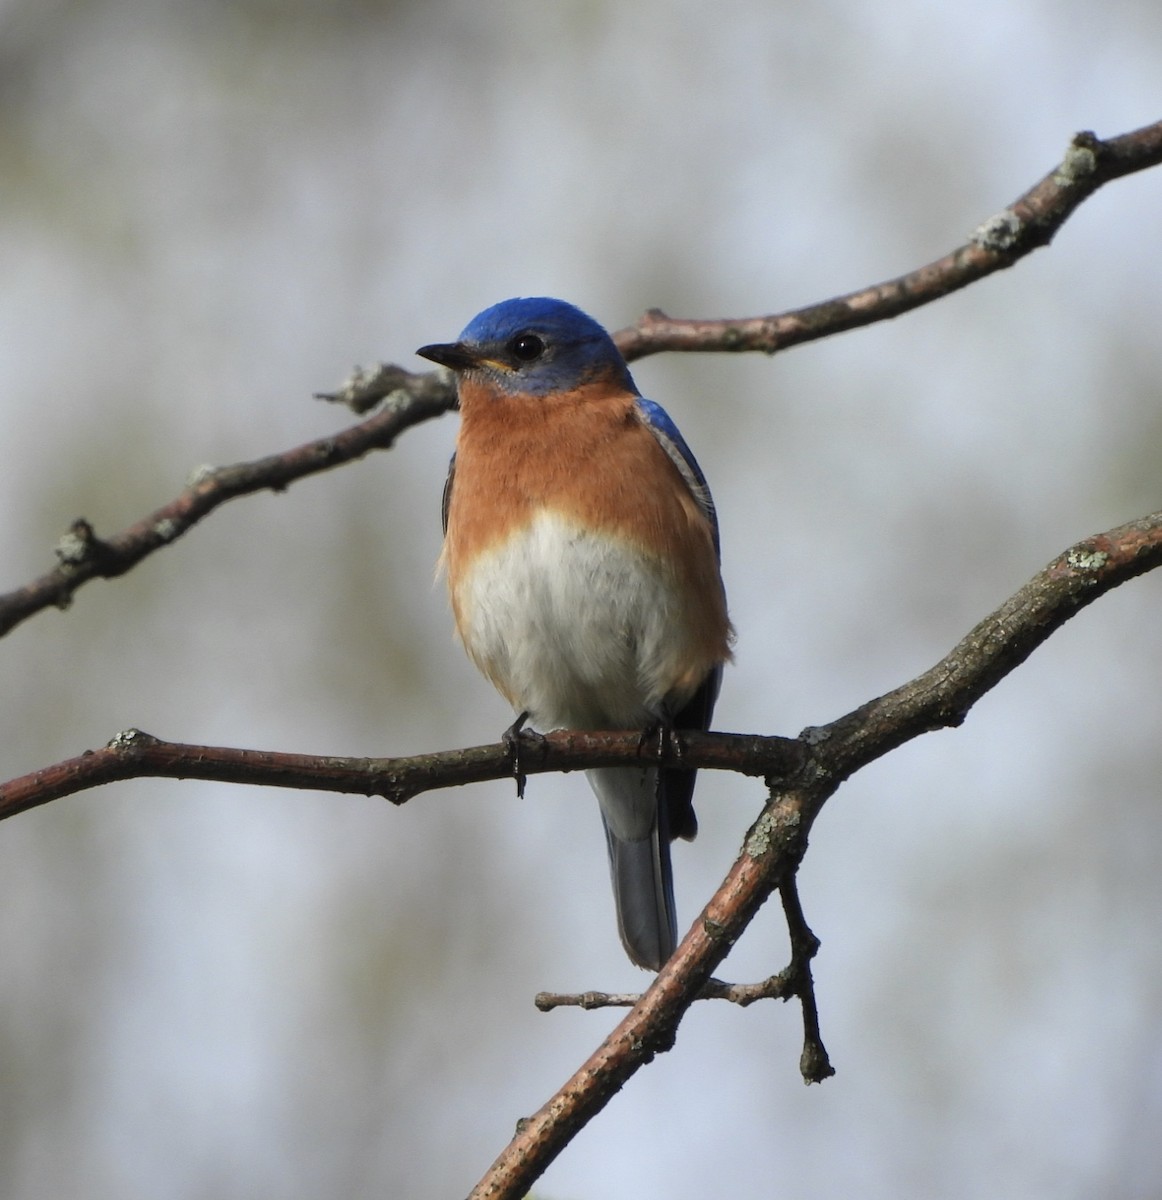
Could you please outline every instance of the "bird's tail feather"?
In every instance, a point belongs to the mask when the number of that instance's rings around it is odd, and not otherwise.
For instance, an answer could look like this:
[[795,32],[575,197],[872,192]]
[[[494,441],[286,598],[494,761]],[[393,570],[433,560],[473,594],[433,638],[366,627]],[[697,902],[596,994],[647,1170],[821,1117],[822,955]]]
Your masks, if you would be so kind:
[[625,950],[633,962],[646,969],[658,971],[673,952],[677,940],[676,917],[671,876],[669,845],[660,841],[657,832],[643,841],[631,842],[618,839],[607,826],[606,831],[619,931]]
[[[635,964],[657,972],[672,954],[677,942],[677,927],[670,855],[670,842],[666,803],[659,803],[657,771],[606,769],[588,773],[601,802],[619,932],[626,952]],[[638,818],[627,822],[624,806],[632,793]],[[609,810],[619,799],[623,807],[620,813]]]

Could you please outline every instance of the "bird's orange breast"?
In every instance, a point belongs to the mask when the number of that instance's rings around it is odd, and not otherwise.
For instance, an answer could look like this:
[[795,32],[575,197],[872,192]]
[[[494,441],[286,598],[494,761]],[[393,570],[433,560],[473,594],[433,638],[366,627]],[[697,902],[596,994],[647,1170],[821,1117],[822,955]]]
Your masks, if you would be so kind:
[[446,571],[458,628],[466,636],[472,615],[464,613],[458,587],[478,560],[525,530],[542,514],[550,513],[569,524],[628,545],[670,579],[681,610],[674,615],[693,658],[695,685],[710,667],[729,659],[730,628],[711,527],[678,471],[640,417],[632,394],[594,383],[559,396],[496,395],[463,378],[460,391],[461,423],[442,562]]
[[524,526],[546,507],[582,525],[633,541],[662,557],[672,557],[703,539],[714,558],[711,528],[678,473],[637,413],[633,396],[592,385],[561,396],[496,396],[490,392],[476,392],[467,380],[461,385],[461,420],[445,556],[449,563],[464,563]]

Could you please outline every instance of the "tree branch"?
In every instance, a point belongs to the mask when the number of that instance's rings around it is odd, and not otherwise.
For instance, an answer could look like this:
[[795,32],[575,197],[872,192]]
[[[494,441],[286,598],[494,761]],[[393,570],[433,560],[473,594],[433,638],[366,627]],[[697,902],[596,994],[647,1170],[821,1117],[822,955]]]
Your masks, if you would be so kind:
[[[236,784],[380,796],[398,806],[427,791],[510,777],[514,774],[513,751],[504,743],[397,758],[371,758],[324,756],[166,742],[136,728],[117,734],[106,746],[0,784],[0,821],[71,794],[118,781],[150,777],[209,780]],[[731,770],[753,776],[788,777],[801,767],[804,746],[796,739],[736,734],[684,732],[680,762],[667,746],[660,754],[655,743],[643,745],[640,732],[559,731],[520,745],[520,773],[527,775],[654,762],[671,766]]]
[[1106,182],[1162,163],[1162,121],[1103,142],[1087,131],[1073,137],[1062,162],[1009,206],[980,225],[966,243],[937,260],[901,276],[839,297],[780,314],[735,319],[679,320],[653,308],[615,337],[628,362],[661,351],[761,351],[771,354],[813,340],[901,315],[1008,267],[1049,242],[1077,207]]
[[280,491],[299,479],[360,458],[372,450],[389,448],[403,430],[454,408],[455,396],[448,378],[437,374],[412,374],[399,368],[381,368],[378,378],[382,399],[388,392],[399,395],[397,400],[369,419],[336,434],[262,459],[218,468],[206,467],[196,469],[187,488],[169,503],[109,538],[100,538],[86,519],[78,518],[57,544],[58,566],[25,586],[0,596],[0,637],[34,614],[48,607],[68,608],[77,589],[93,578],[111,578],[125,573],[150,554],[175,541],[206,516],[231,499],[265,490]]

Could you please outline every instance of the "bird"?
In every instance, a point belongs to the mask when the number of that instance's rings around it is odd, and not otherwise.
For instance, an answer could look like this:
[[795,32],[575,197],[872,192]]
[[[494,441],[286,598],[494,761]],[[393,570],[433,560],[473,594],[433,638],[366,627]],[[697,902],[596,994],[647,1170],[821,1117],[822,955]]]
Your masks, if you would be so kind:
[[[443,494],[444,541],[440,559],[458,635],[471,660],[519,714],[508,733],[518,737],[525,720],[532,730],[639,730],[680,740],[682,730],[707,730],[734,639],[722,580],[717,515],[704,474],[665,409],[641,395],[612,337],[597,321],[569,303],[548,297],[519,297],[500,302],[474,316],[455,342],[426,344],[416,354],[454,372],[461,420]],[[678,767],[636,766],[588,770],[604,824],[620,939],[632,963],[657,972],[675,950],[678,936],[669,841],[695,837],[694,773]]]

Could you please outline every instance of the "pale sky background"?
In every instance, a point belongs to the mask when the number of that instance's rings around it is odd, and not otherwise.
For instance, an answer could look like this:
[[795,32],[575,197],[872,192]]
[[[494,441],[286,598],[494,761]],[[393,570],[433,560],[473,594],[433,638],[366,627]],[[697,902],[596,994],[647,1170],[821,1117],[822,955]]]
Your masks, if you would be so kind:
[[[51,566],[54,541],[77,515],[112,533],[174,496],[194,466],[255,458],[343,428],[351,417],[312,399],[361,362],[419,363],[415,346],[452,337],[482,307],[513,294],[559,294],[616,329],[655,304],[676,315],[733,316],[782,310],[898,274],[944,253],[1053,166],[1076,129],[1114,136],[1160,117],[1162,10],[1154,0],[925,4],[659,3],[0,0],[0,590],[17,587]],[[641,986],[617,941],[597,809],[580,777],[538,777],[522,803],[502,784],[428,796],[398,811],[377,800],[144,780],[69,798],[0,826],[0,1197],[16,1200],[285,1200],[459,1196],[618,1019],[612,1012],[536,1012],[535,991]],[[925,737],[851,780],[820,818],[800,881],[808,917],[824,944],[816,965],[823,1030],[838,1076],[807,1090],[797,1075],[800,1021],[794,1006],[700,1005],[683,1023],[675,1050],[638,1075],[548,1171],[536,1194],[549,1200],[1086,1197],[1131,1200],[1159,1195],[1162,1123],[1162,575],[1133,582],[1083,613],[981,703],[961,729]],[[1072,541],[1162,506],[1162,170],[1109,185],[1030,261],[916,314],[774,357],[670,356],[636,364],[637,383],[678,419],[715,490],[738,649],[717,713],[718,728],[790,735],[833,718],[922,671]],[[407,433],[390,453],[226,508],[125,578],[86,586],[68,613],[43,612],[1,643],[0,774],[8,778],[97,746],[128,725],[177,740],[338,754],[400,754],[493,741],[512,717],[462,656],[434,572],[441,486],[456,427],[451,417]],[[763,796],[754,783],[707,772],[698,781],[702,836],[675,854],[680,915],[690,921],[727,869]],[[786,942],[775,910],[763,913],[721,973],[752,980],[783,966]]]

